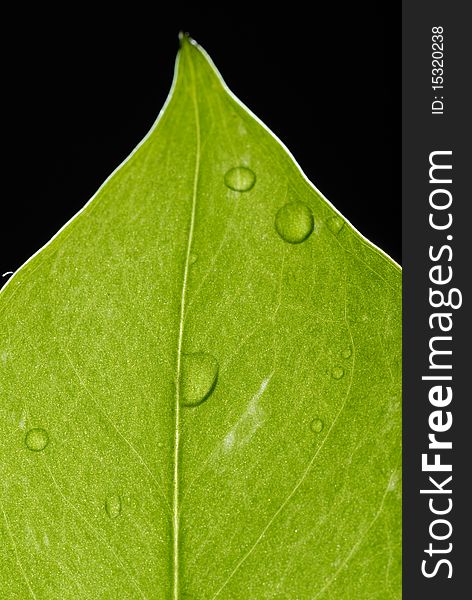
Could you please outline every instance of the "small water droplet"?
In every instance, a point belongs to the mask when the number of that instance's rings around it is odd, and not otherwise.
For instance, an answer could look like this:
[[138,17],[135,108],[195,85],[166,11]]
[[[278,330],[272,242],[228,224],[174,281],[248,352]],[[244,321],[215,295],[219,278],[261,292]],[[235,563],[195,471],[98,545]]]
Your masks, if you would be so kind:
[[25,440],[26,445],[30,450],[38,452],[43,450],[47,445],[49,441],[48,433],[44,429],[40,428],[35,428],[28,431],[26,435]]
[[336,215],[329,217],[326,222],[327,225],[329,230],[335,235],[336,235],[340,232],[344,225],[344,221],[340,216]]
[[351,357],[352,353],[352,351],[350,347],[343,349],[341,353],[342,358],[347,359]]
[[227,171],[224,178],[225,185],[235,191],[244,192],[250,190],[254,186],[256,179],[255,173],[251,169],[242,166],[238,166]]
[[304,203],[299,201],[295,201],[285,204],[277,213],[275,223],[276,230],[282,239],[287,242],[293,244],[297,244],[306,240],[312,234],[314,227],[314,219],[311,209]]
[[316,433],[320,433],[322,430],[324,426],[324,425],[323,421],[319,418],[314,418],[311,423],[311,427],[312,431]]
[[213,391],[216,385],[218,374],[219,365],[215,357],[208,353],[199,352],[195,353],[184,354],[182,358],[182,375],[180,384],[181,388],[182,403],[186,406],[197,406],[207,399]]
[[331,373],[332,378],[338,380],[342,378],[344,374],[344,370],[343,368],[339,366],[336,366],[332,368]]
[[118,517],[121,512],[122,508],[121,497],[116,494],[107,497],[105,503],[105,508],[106,512],[111,519]]
[[157,444],[158,447],[161,448],[165,445],[163,443],[162,441],[158,441]]
[[190,265],[191,265],[195,264],[198,258],[198,255],[193,253],[191,253],[189,257],[189,261]]

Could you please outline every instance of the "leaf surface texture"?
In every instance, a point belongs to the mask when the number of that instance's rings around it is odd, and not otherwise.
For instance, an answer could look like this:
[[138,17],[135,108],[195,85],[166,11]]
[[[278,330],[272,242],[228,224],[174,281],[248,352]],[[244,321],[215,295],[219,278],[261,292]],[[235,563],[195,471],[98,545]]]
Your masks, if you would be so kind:
[[400,599],[401,321],[401,274],[398,266],[359,234],[306,179],[281,143],[229,92],[203,50],[184,37],[170,97],[153,130],[78,215],[7,283],[0,296],[1,442],[1,598],[294,599]]

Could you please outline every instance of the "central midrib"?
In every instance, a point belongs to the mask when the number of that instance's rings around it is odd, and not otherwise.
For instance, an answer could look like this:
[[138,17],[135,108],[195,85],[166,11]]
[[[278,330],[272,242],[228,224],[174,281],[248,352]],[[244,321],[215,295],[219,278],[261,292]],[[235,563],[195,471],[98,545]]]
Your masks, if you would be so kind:
[[179,501],[180,497],[179,474],[180,442],[180,390],[181,366],[185,311],[186,295],[191,249],[194,231],[198,182],[200,166],[200,128],[199,113],[196,95],[195,76],[192,58],[188,52],[188,60],[191,76],[191,92],[194,110],[196,129],[196,151],[192,200],[192,206],[185,261],[181,295],[179,329],[177,349],[177,363],[176,367],[174,441],[173,500],[172,504],[173,558],[173,600],[179,600],[179,565],[180,561],[179,550]]

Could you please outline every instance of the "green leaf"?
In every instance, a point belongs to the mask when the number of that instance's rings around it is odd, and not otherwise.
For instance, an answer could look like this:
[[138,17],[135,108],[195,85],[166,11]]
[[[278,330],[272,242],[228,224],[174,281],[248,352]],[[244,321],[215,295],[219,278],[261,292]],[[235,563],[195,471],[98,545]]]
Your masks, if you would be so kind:
[[172,93],[153,130],[78,215],[12,277],[0,295],[1,493],[1,598],[296,599],[400,598],[401,273],[399,267],[346,222],[304,176],[286,149],[227,89],[206,54],[194,43],[183,37]]

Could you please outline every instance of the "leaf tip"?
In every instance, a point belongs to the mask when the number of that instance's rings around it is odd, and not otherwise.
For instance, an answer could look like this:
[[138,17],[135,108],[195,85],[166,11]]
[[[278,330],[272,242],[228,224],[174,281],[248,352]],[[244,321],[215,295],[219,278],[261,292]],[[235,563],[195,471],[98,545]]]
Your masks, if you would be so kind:
[[193,46],[198,47],[198,43],[192,38],[188,32],[180,31],[178,36],[179,40],[180,48],[183,49],[188,46]]

